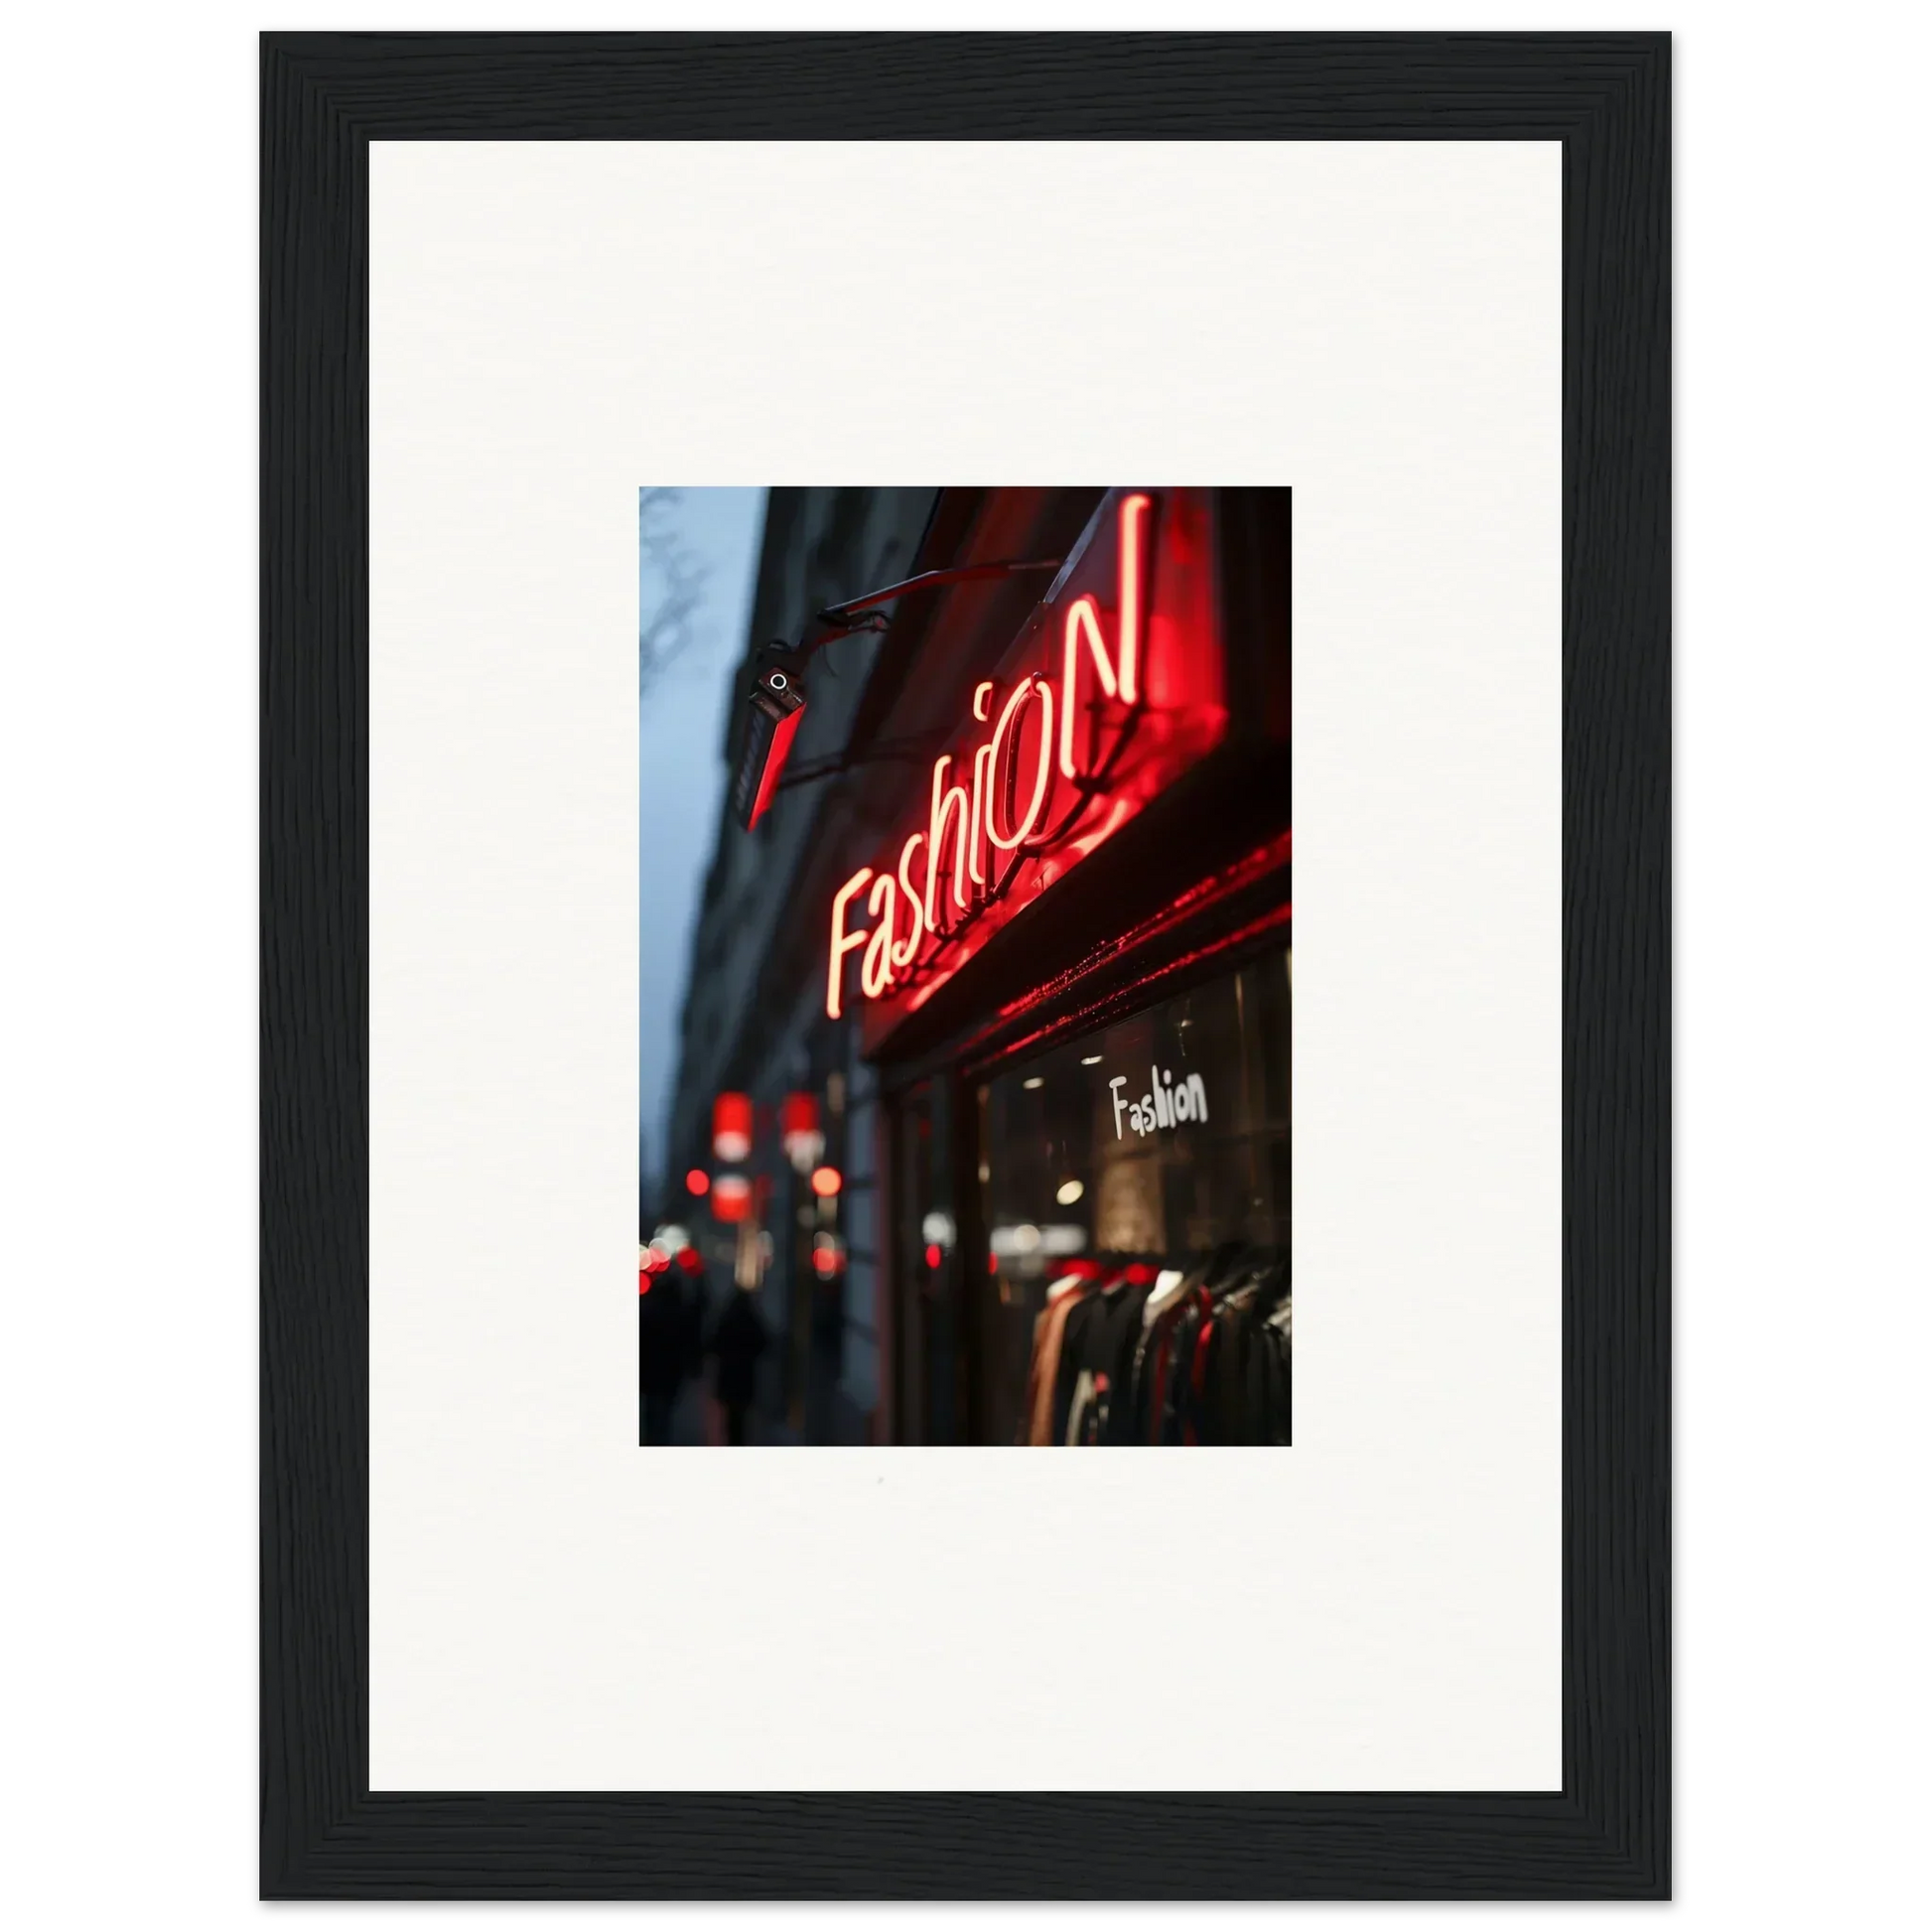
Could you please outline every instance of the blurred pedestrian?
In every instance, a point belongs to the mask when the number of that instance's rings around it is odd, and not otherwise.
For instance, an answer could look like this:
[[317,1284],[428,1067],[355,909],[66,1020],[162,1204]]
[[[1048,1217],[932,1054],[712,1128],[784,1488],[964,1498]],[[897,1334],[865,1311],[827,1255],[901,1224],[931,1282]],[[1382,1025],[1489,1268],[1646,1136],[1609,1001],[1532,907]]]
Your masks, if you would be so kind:
[[753,1294],[741,1287],[735,1289],[714,1329],[709,1352],[716,1362],[714,1389],[726,1416],[726,1445],[740,1446],[749,1444],[749,1415],[756,1391],[756,1370],[768,1342],[767,1330]]
[[642,1414],[641,1441],[647,1445],[668,1445],[672,1439],[672,1423],[680,1387],[685,1373],[688,1324],[683,1284],[677,1271],[650,1260],[646,1249],[646,1265],[640,1265],[639,1294],[639,1371]]
[[704,1363],[704,1338],[707,1312],[711,1300],[709,1282],[701,1253],[696,1247],[687,1245],[678,1251],[674,1261],[685,1277],[685,1315],[683,1345],[684,1373],[694,1382],[701,1380]]

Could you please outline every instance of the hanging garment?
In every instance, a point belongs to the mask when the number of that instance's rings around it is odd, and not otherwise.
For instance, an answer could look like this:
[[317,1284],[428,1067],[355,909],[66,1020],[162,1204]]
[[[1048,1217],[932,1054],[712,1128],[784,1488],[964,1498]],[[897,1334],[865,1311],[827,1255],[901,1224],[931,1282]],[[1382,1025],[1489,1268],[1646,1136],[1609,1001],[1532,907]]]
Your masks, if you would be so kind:
[[1160,1441],[1158,1423],[1160,1408],[1160,1379],[1169,1336],[1180,1305],[1180,1298],[1173,1298],[1161,1307],[1145,1311],[1143,1331],[1136,1341],[1129,1400],[1129,1425],[1137,1442],[1146,1445]]
[[1145,1441],[1158,1445],[1179,1445],[1187,1440],[1185,1392],[1200,1328],[1213,1304],[1205,1289],[1195,1287],[1171,1306],[1142,1336],[1137,1361],[1136,1419],[1146,1425]]
[[1101,1363],[1096,1375],[1106,1377],[1097,1424],[1097,1442],[1122,1448],[1145,1441],[1136,1431],[1133,1387],[1136,1353],[1144,1332],[1146,1309],[1157,1287],[1156,1281],[1146,1280],[1130,1284],[1107,1322],[1095,1336],[1095,1352]]
[[1284,1445],[1289,1440],[1288,1387],[1282,1338],[1270,1325],[1275,1306],[1270,1299],[1277,1290],[1265,1286],[1248,1311],[1243,1327],[1238,1399],[1242,1407],[1241,1441],[1257,1445]]
[[1053,1424],[1059,1365],[1066,1320],[1086,1299],[1090,1288],[1086,1282],[1071,1279],[1050,1289],[1047,1305],[1035,1321],[1034,1345],[1023,1420],[1026,1446],[1048,1446],[1055,1442]]
[[1135,1348],[1142,1332],[1142,1314],[1153,1288],[1152,1280],[1132,1280],[1124,1272],[1088,1297],[1067,1323],[1062,1349],[1060,1374],[1066,1397],[1064,1416],[1057,1416],[1059,1441],[1068,1446],[1096,1446],[1130,1441],[1131,1391]]
[[1219,1306],[1204,1310],[1196,1326],[1184,1368],[1179,1378],[1178,1401],[1181,1424],[1181,1442],[1186,1446],[1214,1445],[1222,1441],[1222,1420],[1213,1401],[1214,1371],[1226,1353],[1223,1337],[1224,1317]]
[[1246,1395],[1245,1374],[1252,1338],[1254,1292],[1252,1284],[1220,1299],[1200,1340],[1193,1391],[1195,1441],[1206,1446],[1237,1446],[1255,1441],[1255,1429]]
[[[1034,1341],[1026,1362],[1026,1397],[1020,1406],[1020,1425],[1014,1440],[1024,1448],[1034,1433],[1034,1408],[1037,1402],[1043,1373],[1049,1390],[1053,1384],[1053,1365],[1045,1360],[1047,1341],[1047,1315],[1070,1295],[1076,1295],[1088,1277],[1069,1271],[1047,1285],[1047,1304],[1034,1318]],[[1059,1310],[1062,1320],[1067,1310]]]
[[1284,1445],[1292,1444],[1292,1296],[1285,1295],[1278,1307],[1262,1323],[1264,1346],[1264,1380],[1267,1393],[1265,1423],[1268,1442]]
[[1074,1440],[1076,1405],[1082,1416],[1092,1401],[1092,1374],[1084,1359],[1083,1337],[1096,1310],[1102,1306],[1102,1287],[1099,1283],[1068,1315],[1063,1327],[1054,1385],[1050,1440],[1057,1446],[1070,1446]]
[[1210,1273],[1235,1251],[1231,1244],[1195,1261],[1183,1272],[1176,1269],[1160,1270],[1142,1314],[1142,1333],[1134,1341],[1125,1409],[1120,1421],[1126,1439],[1138,1444],[1154,1444],[1169,1440],[1165,1417],[1171,1398],[1172,1341],[1176,1324]]
[[1214,1440],[1241,1445],[1286,1444],[1289,1433],[1286,1333],[1284,1309],[1288,1296],[1288,1264],[1283,1257],[1262,1257],[1223,1298],[1208,1397],[1208,1424]]

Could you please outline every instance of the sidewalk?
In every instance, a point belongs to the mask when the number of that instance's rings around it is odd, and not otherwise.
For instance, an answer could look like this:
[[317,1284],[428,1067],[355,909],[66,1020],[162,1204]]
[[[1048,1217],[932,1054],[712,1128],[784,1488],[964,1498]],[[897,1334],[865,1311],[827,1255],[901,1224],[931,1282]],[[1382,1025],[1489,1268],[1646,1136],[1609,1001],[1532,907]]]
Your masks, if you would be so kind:
[[711,1405],[707,1391],[696,1381],[687,1381],[681,1389],[673,1415],[671,1440],[674,1447],[708,1446],[714,1439],[710,1426],[709,1412]]
[[[681,1390],[673,1413],[671,1439],[672,1447],[724,1446],[724,1416],[705,1384],[688,1380]],[[755,1406],[750,1415],[751,1447],[795,1444],[797,1438],[782,1425]]]

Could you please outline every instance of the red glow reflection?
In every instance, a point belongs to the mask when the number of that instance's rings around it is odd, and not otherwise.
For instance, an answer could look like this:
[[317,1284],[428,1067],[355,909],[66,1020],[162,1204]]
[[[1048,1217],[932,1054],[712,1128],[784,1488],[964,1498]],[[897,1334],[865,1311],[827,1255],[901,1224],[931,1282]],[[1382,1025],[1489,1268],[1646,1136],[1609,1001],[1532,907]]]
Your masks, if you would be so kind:
[[904,1014],[917,1011],[1006,924],[1129,822],[1169,785],[1221,742],[1227,727],[1221,642],[1216,616],[1210,491],[1112,491],[1096,513],[1052,599],[1037,605],[991,676],[974,686],[969,712],[906,803],[920,820],[899,832],[896,861],[879,854],[885,885],[873,886],[862,924],[855,901],[876,875],[863,867],[840,888],[832,903],[826,1012],[840,1018],[856,977],[870,1051]]

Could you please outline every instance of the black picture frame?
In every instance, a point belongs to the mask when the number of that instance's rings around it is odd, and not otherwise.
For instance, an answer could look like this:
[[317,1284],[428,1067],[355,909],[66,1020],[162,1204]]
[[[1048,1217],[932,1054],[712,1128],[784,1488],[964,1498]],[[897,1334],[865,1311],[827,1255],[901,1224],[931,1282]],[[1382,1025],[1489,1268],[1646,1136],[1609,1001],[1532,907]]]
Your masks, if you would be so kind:
[[[261,1891],[265,1898],[1659,1898],[1669,1895],[1670,40],[1665,34],[267,35],[261,40]],[[1559,1794],[372,1793],[368,1781],[368,150],[371,140],[742,138],[1558,140],[1563,144],[1563,1787]]]

